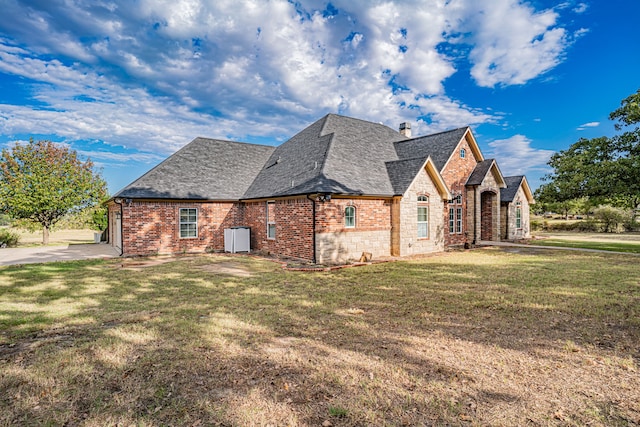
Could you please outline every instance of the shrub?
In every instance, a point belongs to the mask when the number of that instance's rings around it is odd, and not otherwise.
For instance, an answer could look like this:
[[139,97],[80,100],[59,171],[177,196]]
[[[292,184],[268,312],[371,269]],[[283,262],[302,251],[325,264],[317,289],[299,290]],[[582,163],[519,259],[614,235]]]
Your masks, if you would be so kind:
[[94,229],[102,232],[107,229],[108,224],[108,220],[107,209],[101,206],[94,209],[92,214],[91,221],[92,229]]
[[544,230],[544,225],[542,221],[538,220],[531,220],[530,223],[530,230],[533,231],[539,231]]
[[623,221],[623,226],[625,230],[630,232],[635,231],[640,231],[640,222],[637,217],[635,219],[631,214]]
[[0,229],[0,248],[13,247],[17,246],[19,240],[19,236],[18,234],[7,229]]
[[618,232],[621,225],[628,221],[630,222],[630,212],[621,209],[606,205],[603,205],[594,210],[594,217],[601,222],[602,226],[604,232]]
[[7,226],[11,225],[11,217],[5,214],[0,214],[0,226]]
[[593,219],[590,219],[582,221],[576,223],[576,231],[585,232],[600,232],[601,230],[601,226],[599,222],[597,220]]

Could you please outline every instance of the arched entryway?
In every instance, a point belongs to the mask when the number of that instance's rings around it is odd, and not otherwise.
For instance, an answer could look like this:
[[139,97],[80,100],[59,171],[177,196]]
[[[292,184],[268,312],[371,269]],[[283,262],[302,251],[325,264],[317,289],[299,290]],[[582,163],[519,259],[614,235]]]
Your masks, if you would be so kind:
[[494,240],[494,228],[497,226],[493,223],[496,215],[495,211],[497,200],[497,195],[493,192],[486,191],[486,192],[481,193],[481,240],[486,241]]

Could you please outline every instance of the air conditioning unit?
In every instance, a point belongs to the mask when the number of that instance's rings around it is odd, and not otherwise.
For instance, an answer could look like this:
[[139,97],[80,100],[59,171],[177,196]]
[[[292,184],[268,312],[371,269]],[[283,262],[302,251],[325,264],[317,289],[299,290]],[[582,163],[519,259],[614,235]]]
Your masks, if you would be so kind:
[[230,228],[224,230],[224,242],[225,252],[235,253],[238,252],[250,252],[250,228],[248,227],[239,226]]

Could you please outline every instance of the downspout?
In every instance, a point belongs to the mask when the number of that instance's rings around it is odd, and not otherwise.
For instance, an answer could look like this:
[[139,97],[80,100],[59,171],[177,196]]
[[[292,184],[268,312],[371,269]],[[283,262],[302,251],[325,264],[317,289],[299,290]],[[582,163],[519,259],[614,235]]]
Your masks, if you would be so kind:
[[121,198],[119,203],[117,197],[115,200],[114,198],[114,203],[118,204],[120,208],[120,238],[121,242],[120,252],[119,256],[123,256],[124,251],[123,248],[124,244],[123,231],[123,209],[122,200]]
[[312,260],[313,264],[317,264],[316,253],[316,202],[314,198],[311,198],[309,194],[307,194],[306,198],[312,202],[312,243],[313,251]]

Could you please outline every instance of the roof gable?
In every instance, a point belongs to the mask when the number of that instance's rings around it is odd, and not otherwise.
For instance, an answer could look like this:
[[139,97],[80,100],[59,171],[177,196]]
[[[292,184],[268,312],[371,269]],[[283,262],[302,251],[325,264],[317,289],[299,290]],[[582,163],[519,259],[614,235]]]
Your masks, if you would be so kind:
[[466,130],[463,136],[455,147],[451,151],[449,157],[445,163],[440,170],[444,170],[449,163],[455,156],[459,155],[458,147],[465,141],[471,150],[476,161],[480,162],[484,160],[484,158],[470,128],[466,126]]
[[403,159],[420,158],[425,159],[430,156],[437,169],[441,172],[444,168],[464,137],[466,138],[476,158],[481,161],[483,158],[476,142],[471,133],[469,127],[460,128],[435,134],[395,142],[394,145],[399,159]]
[[243,195],[249,185],[255,178],[258,172],[275,148],[267,146],[198,137],[153,168],[141,177],[118,192],[114,197],[131,198],[195,199],[200,200],[237,200]]
[[392,184],[394,188],[395,195],[403,195],[411,186],[417,178],[420,171],[424,169],[438,190],[439,193],[443,199],[451,199],[452,197],[445,182],[431,158],[429,157],[425,160],[419,158],[394,161],[385,163]]
[[506,184],[506,188],[501,189],[500,196],[501,202],[509,203],[513,202],[518,190],[522,187],[524,193],[527,200],[529,204],[534,204],[535,202],[534,198],[525,176],[521,175],[519,176],[512,176],[504,178]]
[[492,172],[500,188],[506,188],[506,184],[504,179],[494,159],[489,159],[481,161],[477,164],[474,170],[468,179],[465,185],[470,186],[481,185],[488,173]]

